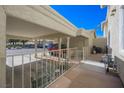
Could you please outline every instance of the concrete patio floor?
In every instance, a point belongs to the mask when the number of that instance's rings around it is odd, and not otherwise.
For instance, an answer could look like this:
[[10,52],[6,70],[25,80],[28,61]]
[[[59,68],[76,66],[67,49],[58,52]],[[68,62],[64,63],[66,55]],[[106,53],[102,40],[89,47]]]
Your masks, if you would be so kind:
[[71,69],[57,80],[55,82],[48,86],[50,88],[121,88],[123,87],[120,79],[117,75],[114,75],[105,73],[105,71],[103,67],[100,67],[88,64],[82,63],[80,63],[80,64],[75,67],[74,67]]

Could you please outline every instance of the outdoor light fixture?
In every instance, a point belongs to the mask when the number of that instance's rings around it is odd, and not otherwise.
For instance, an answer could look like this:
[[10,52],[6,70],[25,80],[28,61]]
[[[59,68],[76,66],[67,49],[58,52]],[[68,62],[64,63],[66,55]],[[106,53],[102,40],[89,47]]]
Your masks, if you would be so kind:
[[116,8],[115,7],[112,11],[111,16],[114,16],[116,12]]
[[111,16],[114,16],[116,14],[112,13]]
[[113,9],[112,12],[116,12],[116,9]]

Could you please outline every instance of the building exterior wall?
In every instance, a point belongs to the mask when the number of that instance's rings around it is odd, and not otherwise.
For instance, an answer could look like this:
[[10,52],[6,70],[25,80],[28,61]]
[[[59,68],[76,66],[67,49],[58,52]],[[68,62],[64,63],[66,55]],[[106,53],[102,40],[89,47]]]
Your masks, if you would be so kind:
[[91,50],[93,46],[93,39],[97,38],[96,37],[95,34],[95,30],[89,30],[81,29],[77,31],[77,36],[81,36],[85,37],[85,44],[86,46],[84,47],[87,47],[87,55],[88,57],[91,53]]
[[85,38],[78,36],[76,37],[72,37],[70,40],[70,47],[73,48],[75,47],[81,49],[85,46]]
[[93,45],[96,45],[94,46],[99,47],[103,49],[103,53],[105,50],[105,48],[107,44],[107,42],[106,38],[96,38],[94,39],[93,40]]
[[6,87],[6,15],[3,9],[4,8],[0,6],[0,87]]
[[[114,6],[108,6],[108,17],[107,15],[108,22],[108,26],[107,31],[108,29],[107,34],[108,32],[107,37],[108,46],[109,45],[112,50],[112,55],[115,59],[116,63],[117,61],[118,66],[118,70],[120,77],[124,84],[124,68],[123,70],[124,66],[124,55],[122,52],[121,54],[120,42],[120,38],[121,36],[120,31],[124,29],[124,28],[121,28],[122,24],[123,25],[120,21],[121,21],[123,20],[121,16],[121,6],[117,6],[118,5]],[[108,41],[109,40],[110,38],[110,41]],[[110,33],[110,37],[109,35]],[[114,11],[115,10],[117,11]]]
[[124,60],[119,57],[115,56],[115,61],[117,62],[119,75],[123,83],[124,83]]

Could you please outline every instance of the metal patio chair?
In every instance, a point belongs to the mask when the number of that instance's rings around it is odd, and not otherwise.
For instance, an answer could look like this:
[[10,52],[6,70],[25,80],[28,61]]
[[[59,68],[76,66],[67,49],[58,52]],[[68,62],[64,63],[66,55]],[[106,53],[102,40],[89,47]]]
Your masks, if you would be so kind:
[[105,54],[107,55],[103,56],[103,61],[105,65],[105,68],[106,72],[111,72],[109,71],[116,72],[117,72],[117,64],[114,60],[114,57],[113,59],[111,54]]

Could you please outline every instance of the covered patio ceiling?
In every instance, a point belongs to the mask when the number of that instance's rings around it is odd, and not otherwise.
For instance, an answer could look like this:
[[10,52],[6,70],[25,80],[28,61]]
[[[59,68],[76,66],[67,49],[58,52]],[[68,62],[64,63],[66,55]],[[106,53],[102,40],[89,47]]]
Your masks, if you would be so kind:
[[57,31],[51,29],[41,26],[28,22],[14,17],[8,16],[7,17],[7,30],[6,28],[7,32],[7,35],[12,38],[13,35],[13,39],[15,37],[20,37],[31,38],[35,38],[40,37],[51,34],[57,33]]
[[76,34],[77,28],[72,24],[65,19],[65,18],[58,14],[58,13],[48,6],[3,6],[6,13],[7,19],[7,25],[6,23],[7,29],[6,27],[7,32],[7,36],[12,38],[12,37],[16,38],[14,37],[35,38],[40,37],[52,34],[62,34],[72,36],[76,36]]

